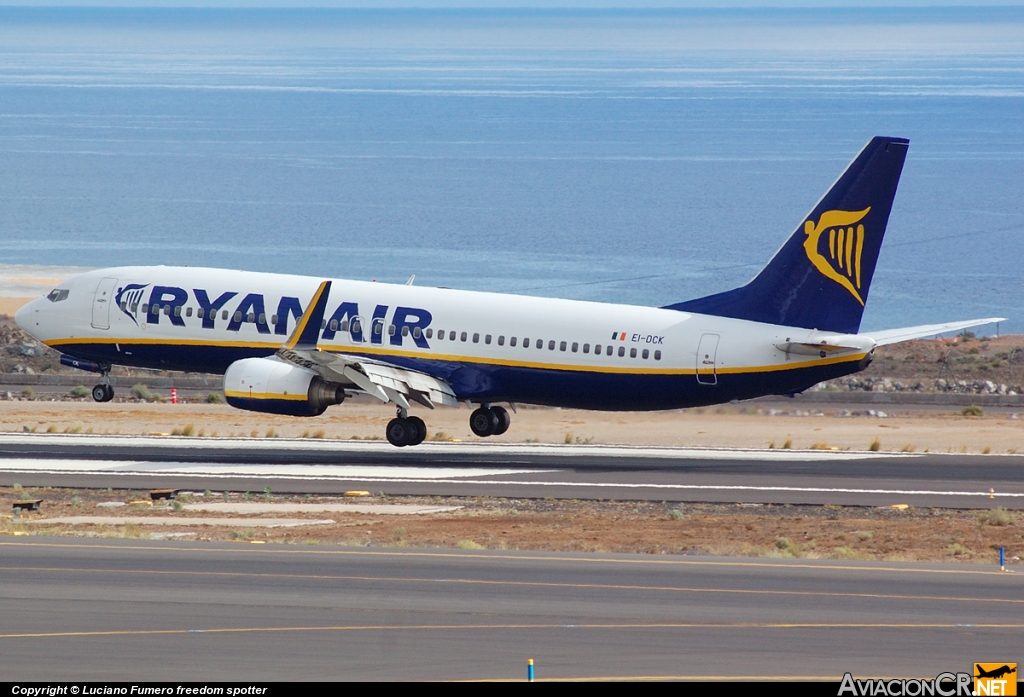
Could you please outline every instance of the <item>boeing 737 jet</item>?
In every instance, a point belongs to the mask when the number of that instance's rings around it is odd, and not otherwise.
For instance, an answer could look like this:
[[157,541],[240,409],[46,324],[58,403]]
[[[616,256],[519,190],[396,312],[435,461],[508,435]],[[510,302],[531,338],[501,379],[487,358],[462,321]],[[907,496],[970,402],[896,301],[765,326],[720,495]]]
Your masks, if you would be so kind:
[[398,409],[385,431],[394,446],[416,445],[428,435],[423,419],[409,414],[413,407],[476,405],[469,426],[480,437],[505,433],[511,416],[499,403],[543,405],[600,410],[661,410],[714,404],[766,395],[798,393],[820,382],[864,370],[878,346],[999,321],[989,318],[860,334],[860,323],[909,143],[905,138],[873,137],[766,266],[747,285],[725,292],[659,308],[253,272],[156,266],[107,268],[75,276],[17,312],[16,323],[60,354],[62,363],[100,374],[92,396],[103,403],[114,396],[108,375],[112,365],[222,374],[227,402],[240,409],[298,416],[316,416],[356,393],[365,393]]

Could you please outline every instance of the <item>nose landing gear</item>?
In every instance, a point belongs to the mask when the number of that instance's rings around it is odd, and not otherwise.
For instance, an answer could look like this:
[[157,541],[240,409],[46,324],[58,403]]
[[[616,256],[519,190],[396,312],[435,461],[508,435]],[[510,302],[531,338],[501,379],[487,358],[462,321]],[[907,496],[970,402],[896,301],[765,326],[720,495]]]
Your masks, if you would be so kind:
[[108,402],[112,400],[114,396],[114,390],[110,382],[109,375],[110,365],[100,365],[101,382],[93,387],[91,393],[93,399],[97,402]]

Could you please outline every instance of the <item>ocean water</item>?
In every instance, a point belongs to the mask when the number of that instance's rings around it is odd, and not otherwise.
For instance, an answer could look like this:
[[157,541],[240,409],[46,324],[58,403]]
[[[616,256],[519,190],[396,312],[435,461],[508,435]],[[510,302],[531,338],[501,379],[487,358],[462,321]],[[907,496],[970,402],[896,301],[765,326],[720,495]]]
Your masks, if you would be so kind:
[[94,267],[127,264],[201,265],[398,282],[415,275],[418,284],[651,305],[667,304],[741,285],[758,271],[867,140],[877,134],[909,137],[912,143],[862,326],[870,329],[993,315],[1009,316],[1001,331],[1024,331],[1024,9],[555,12],[6,9],[0,9],[0,265]]

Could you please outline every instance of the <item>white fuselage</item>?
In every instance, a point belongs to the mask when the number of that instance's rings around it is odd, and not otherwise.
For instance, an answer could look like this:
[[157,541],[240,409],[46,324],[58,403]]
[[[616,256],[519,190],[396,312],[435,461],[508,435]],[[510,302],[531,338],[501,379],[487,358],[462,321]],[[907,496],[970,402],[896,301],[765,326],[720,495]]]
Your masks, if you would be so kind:
[[[818,335],[815,331],[657,308],[336,279],[332,284],[318,349],[370,357],[434,375],[450,382],[460,400],[521,402],[604,409],[658,409],[714,403],[766,394],[799,391],[819,381],[859,370],[871,347],[830,356],[796,355],[779,347],[790,342],[811,342]],[[290,335],[322,279],[313,277],[201,268],[159,267],[106,268],[69,279],[47,298],[35,299],[17,313],[17,322],[43,343],[71,356],[105,365],[120,365],[222,374],[235,359],[272,355]]]

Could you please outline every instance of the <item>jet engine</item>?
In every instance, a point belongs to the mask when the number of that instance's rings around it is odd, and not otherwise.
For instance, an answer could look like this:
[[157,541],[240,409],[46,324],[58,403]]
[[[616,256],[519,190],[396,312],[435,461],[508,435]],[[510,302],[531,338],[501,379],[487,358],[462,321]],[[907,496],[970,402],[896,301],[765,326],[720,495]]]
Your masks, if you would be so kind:
[[230,364],[224,376],[224,390],[227,401],[233,407],[253,411],[298,416],[316,416],[322,414],[329,406],[342,403],[345,398],[345,390],[340,384],[326,382],[311,370],[285,362],[275,357],[242,359]]

